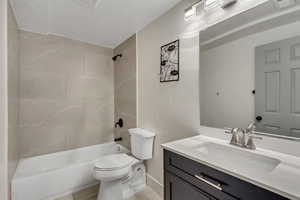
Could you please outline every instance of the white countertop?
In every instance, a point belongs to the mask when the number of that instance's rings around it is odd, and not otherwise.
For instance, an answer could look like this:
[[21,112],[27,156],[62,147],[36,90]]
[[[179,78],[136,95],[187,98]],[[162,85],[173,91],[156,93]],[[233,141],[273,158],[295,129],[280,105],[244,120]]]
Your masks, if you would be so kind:
[[[165,149],[178,154],[195,161],[211,167],[218,170],[253,184],[271,191],[287,198],[294,200],[300,200],[300,158],[298,157],[269,150],[258,148],[254,151],[245,149],[231,145],[228,145],[229,141],[224,140],[201,135],[197,136],[164,144],[161,145]],[[238,148],[239,150],[246,151],[256,154],[270,157],[276,159],[280,160],[280,164],[276,168],[271,171],[267,173],[253,173],[253,171],[248,173],[246,169],[242,169],[238,167],[238,161],[235,167],[231,167],[227,168],[222,167],[222,161],[216,162],[209,160],[209,158],[198,152],[194,150],[193,146],[201,145],[206,142],[210,142],[227,146],[231,148]]]

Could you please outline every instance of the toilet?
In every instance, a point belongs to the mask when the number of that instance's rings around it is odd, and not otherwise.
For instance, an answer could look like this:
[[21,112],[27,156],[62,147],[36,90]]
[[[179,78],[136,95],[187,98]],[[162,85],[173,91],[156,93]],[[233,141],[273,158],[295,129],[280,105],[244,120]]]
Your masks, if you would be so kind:
[[125,154],[117,154],[109,155],[104,157],[99,161],[95,163],[94,170],[94,178],[101,182],[100,190],[98,196],[98,200],[122,200],[126,198],[124,194],[124,186],[123,182],[129,177],[133,170],[136,165],[143,163],[144,160],[148,160],[152,158],[153,147],[153,143],[155,134],[146,130],[138,128],[133,129],[129,129],[130,138],[131,144],[131,155]]

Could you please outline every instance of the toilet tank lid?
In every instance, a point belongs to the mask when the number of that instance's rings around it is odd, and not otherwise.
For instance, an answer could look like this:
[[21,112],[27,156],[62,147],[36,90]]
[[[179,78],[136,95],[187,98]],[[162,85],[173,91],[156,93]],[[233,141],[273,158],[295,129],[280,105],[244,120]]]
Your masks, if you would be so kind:
[[155,137],[155,133],[152,132],[144,129],[138,128],[132,128],[134,129],[129,129],[130,136],[131,135],[135,135],[141,137],[147,138],[151,138]]

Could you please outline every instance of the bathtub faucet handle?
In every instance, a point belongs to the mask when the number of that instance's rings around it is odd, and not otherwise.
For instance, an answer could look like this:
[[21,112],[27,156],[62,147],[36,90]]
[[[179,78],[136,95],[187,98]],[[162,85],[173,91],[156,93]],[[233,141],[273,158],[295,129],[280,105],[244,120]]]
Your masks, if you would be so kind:
[[117,142],[122,141],[124,139],[121,137],[117,138],[115,138],[114,141]]
[[124,122],[122,118],[118,118],[120,119],[115,123],[115,128],[117,128],[119,126],[121,129],[124,125]]

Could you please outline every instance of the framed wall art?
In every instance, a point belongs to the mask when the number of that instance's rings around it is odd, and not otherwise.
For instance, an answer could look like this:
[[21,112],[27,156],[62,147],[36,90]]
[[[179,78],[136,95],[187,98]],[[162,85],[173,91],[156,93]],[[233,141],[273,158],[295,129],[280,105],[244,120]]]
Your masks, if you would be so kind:
[[161,55],[160,74],[160,82],[166,82],[179,81],[179,40],[175,40],[177,41],[174,41],[161,47]]

